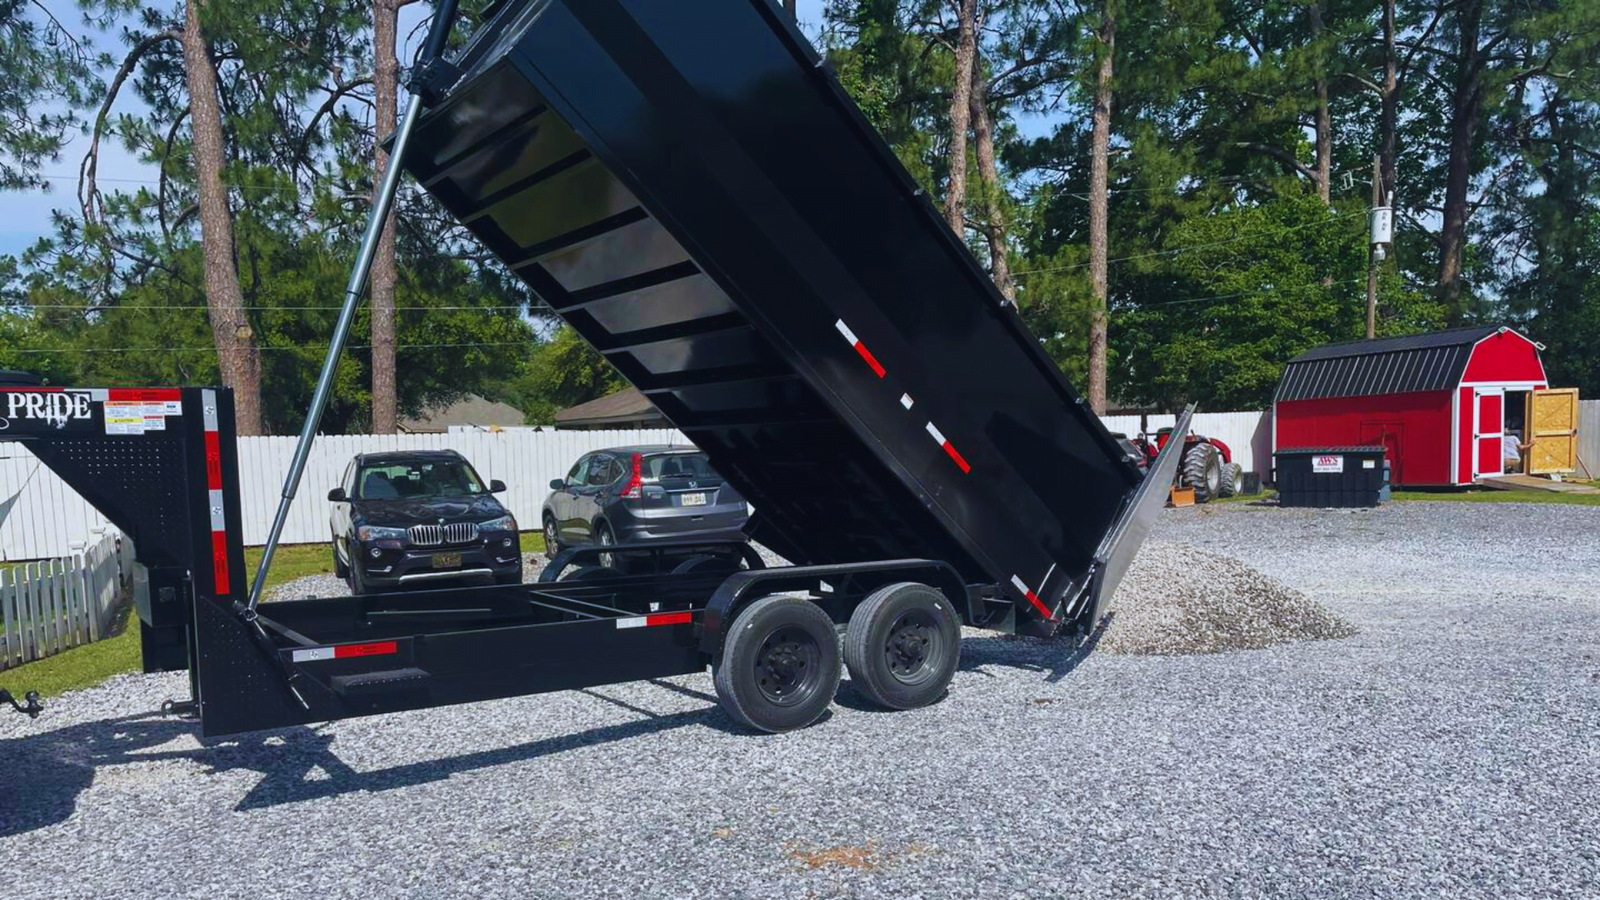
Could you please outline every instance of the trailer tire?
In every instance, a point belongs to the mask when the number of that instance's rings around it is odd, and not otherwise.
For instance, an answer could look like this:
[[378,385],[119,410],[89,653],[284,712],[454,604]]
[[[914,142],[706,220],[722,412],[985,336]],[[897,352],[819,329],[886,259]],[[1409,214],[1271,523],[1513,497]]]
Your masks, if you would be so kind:
[[779,733],[808,726],[822,716],[832,702],[842,673],[837,631],[830,616],[810,600],[800,597],[776,595],[758,599],[742,610],[730,624],[722,651],[713,665],[714,684],[720,704],[734,721],[760,732]]
[[868,596],[853,612],[844,640],[844,658],[854,686],[870,701],[889,710],[905,710],[929,705],[943,698],[960,661],[960,623],[943,592],[921,583],[904,582],[883,586]]
[[1221,465],[1220,474],[1219,496],[1224,498],[1236,496],[1242,492],[1242,465],[1235,463],[1225,463]]
[[1205,503],[1219,495],[1222,478],[1220,455],[1216,447],[1201,440],[1189,449],[1182,461],[1182,485],[1194,489],[1196,503]]

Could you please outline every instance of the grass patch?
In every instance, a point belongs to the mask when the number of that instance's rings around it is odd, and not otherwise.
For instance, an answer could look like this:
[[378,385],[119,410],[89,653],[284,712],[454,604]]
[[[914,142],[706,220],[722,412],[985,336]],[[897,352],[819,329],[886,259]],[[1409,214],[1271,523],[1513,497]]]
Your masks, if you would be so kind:
[[[115,675],[139,670],[141,665],[140,630],[138,620],[129,603],[116,613],[111,637],[40,660],[0,672],[0,686],[20,698],[25,691],[35,690],[47,698],[64,692],[95,686]],[[269,588],[304,576],[333,573],[331,547],[326,543],[298,545],[279,545],[265,585]],[[544,551],[544,544],[541,532],[532,531],[521,534],[521,547],[524,554]],[[245,548],[246,569],[253,578],[262,556],[263,547]]]
[[0,671],[0,688],[4,688],[20,699],[25,691],[36,691],[48,698],[66,691],[95,686],[113,675],[139,670],[141,655],[138,621],[130,604],[120,608],[114,616],[112,636],[93,643],[11,669]]
[[1600,506],[1600,494],[1563,493],[1538,491],[1506,491],[1490,489],[1460,491],[1395,491],[1392,495],[1393,500],[1399,502],[1454,502],[1477,503],[1522,503]]

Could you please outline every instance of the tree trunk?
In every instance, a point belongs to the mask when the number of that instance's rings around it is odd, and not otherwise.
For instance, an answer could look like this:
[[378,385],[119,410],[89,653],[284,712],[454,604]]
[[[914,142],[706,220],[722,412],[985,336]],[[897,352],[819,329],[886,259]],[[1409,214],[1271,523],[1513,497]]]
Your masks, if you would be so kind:
[[797,0],[784,0],[784,8],[792,22],[797,20]]
[[[1326,205],[1331,203],[1331,183],[1332,129],[1328,83],[1319,63],[1314,86],[1317,100],[1316,117],[1316,152],[1317,188],[1320,199]],[[1324,29],[1321,5],[1313,2],[1308,8],[1314,41],[1320,39]]]
[[1465,243],[1471,173],[1471,155],[1483,99],[1478,43],[1482,9],[1481,0],[1467,0],[1459,13],[1459,67],[1451,105],[1451,131],[1446,173],[1446,192],[1440,241],[1441,255],[1439,294],[1450,317],[1458,321],[1463,315],[1461,278]]
[[950,131],[948,159],[949,171],[946,195],[946,220],[958,239],[965,239],[965,224],[964,211],[966,196],[967,152],[967,134],[970,122],[970,97],[976,51],[976,0],[958,0],[958,43],[955,56],[956,68],[949,111]]
[[[395,213],[391,209],[377,246],[371,272],[371,355],[372,433],[393,434],[397,427],[397,399],[395,362],[396,342],[395,313],[396,287]],[[377,190],[388,162],[388,156],[380,142],[396,128],[399,65],[396,53],[398,4],[393,0],[374,0],[375,29],[374,33],[375,55],[374,82],[375,103],[374,122],[375,152],[373,187]]]
[[199,0],[188,0],[182,40],[190,107],[193,158],[196,172],[198,216],[200,222],[207,306],[223,384],[234,391],[236,429],[239,435],[260,435],[263,430],[260,399],[261,359],[245,308],[234,256],[233,224],[223,174],[225,163],[224,137],[216,75],[200,19]]
[[971,92],[971,112],[976,138],[976,153],[981,181],[983,204],[987,219],[986,236],[990,251],[991,275],[997,287],[1005,298],[1014,302],[1016,291],[1008,268],[1005,213],[1001,200],[1004,195],[998,176],[993,135],[994,125],[992,114],[988,107],[986,78],[975,57]]
[[1110,0],[1106,0],[1103,20],[1098,32],[1100,59],[1096,77],[1094,106],[1092,112],[1091,167],[1089,189],[1089,266],[1092,290],[1088,342],[1088,397],[1091,408],[1096,414],[1105,415],[1107,404],[1108,264],[1108,183],[1109,143],[1113,98],[1113,57],[1115,34],[1115,20]]

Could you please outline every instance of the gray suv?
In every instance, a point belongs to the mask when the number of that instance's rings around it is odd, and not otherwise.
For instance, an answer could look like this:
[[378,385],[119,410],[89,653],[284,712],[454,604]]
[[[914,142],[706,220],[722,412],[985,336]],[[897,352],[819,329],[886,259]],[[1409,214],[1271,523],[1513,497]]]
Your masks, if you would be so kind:
[[[624,543],[669,540],[745,541],[742,529],[750,511],[744,498],[711,468],[704,454],[691,446],[643,445],[605,449],[584,455],[573,466],[565,478],[551,481],[551,492],[541,511],[547,554],[571,545]],[[614,560],[602,558],[602,565],[612,565]]]

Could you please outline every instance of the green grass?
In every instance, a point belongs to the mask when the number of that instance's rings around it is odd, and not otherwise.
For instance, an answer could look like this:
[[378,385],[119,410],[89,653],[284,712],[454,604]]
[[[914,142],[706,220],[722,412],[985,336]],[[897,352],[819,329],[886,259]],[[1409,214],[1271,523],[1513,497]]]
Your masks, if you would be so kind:
[[[27,691],[34,690],[46,697],[58,695],[62,692],[94,686],[117,674],[140,670],[141,656],[138,621],[128,605],[117,613],[111,637],[40,660],[0,672],[0,686],[20,698]],[[270,587],[301,577],[332,572],[331,550],[327,544],[279,546],[265,585]],[[543,552],[542,535],[538,532],[523,532],[520,543],[524,553]],[[262,556],[262,547],[246,547],[246,568],[253,576]]]
[[1600,494],[1586,494],[1533,491],[1506,491],[1489,489],[1460,491],[1393,491],[1392,500],[1399,502],[1455,502],[1478,503],[1525,503],[1600,506]]

